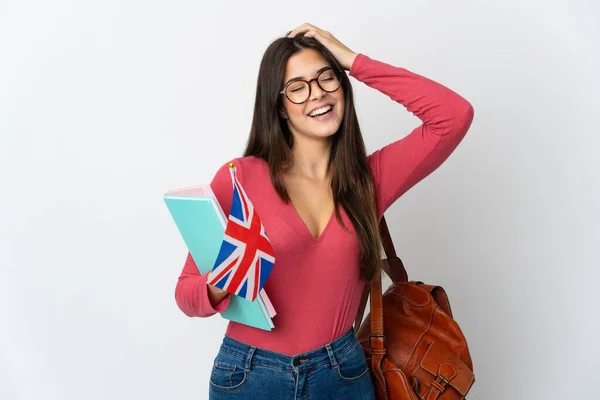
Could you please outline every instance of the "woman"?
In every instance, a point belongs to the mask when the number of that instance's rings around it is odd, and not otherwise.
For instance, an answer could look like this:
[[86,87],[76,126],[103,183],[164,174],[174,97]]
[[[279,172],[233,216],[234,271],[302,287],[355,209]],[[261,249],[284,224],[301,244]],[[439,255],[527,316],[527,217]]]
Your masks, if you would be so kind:
[[[277,311],[272,332],[230,322],[212,370],[209,393],[211,399],[374,399],[374,390],[364,354],[353,333],[352,324],[357,312],[364,282],[371,281],[382,255],[377,223],[386,210],[403,194],[442,164],[462,140],[473,120],[473,109],[469,102],[442,85],[406,70],[383,63],[352,51],[328,32],[304,23],[270,45],[263,56],[258,77],[255,107],[251,131],[244,157],[235,159],[236,173],[261,218],[275,252],[276,264],[264,288]],[[350,81],[344,70],[358,80],[390,97],[421,119],[422,124],[405,137],[367,156],[356,115]],[[177,305],[189,317],[208,317],[227,308],[230,295],[206,283],[189,254],[175,290]],[[228,213],[233,196],[228,161],[217,172],[211,185],[224,212]]]

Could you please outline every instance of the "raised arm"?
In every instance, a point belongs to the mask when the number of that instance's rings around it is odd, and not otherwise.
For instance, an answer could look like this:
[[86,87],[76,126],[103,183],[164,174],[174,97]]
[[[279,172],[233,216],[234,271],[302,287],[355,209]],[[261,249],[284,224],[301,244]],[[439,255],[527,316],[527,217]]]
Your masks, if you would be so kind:
[[432,80],[398,67],[374,60],[360,53],[354,60],[350,72],[351,76],[386,95],[403,106],[423,122],[409,134],[375,152],[369,156],[369,162],[377,189],[377,209],[379,218],[404,193],[439,167],[449,156],[462,140],[471,125],[474,115],[474,109],[467,100],[448,88]]

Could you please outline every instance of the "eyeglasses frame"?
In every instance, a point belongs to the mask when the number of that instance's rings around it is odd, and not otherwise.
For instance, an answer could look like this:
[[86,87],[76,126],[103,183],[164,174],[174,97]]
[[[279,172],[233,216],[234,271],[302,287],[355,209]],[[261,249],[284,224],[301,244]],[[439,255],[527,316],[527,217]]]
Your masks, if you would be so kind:
[[[316,77],[309,80],[309,81],[302,79],[297,79],[293,81],[288,83],[280,93],[280,94],[285,95],[288,100],[294,104],[302,104],[309,100],[311,95],[312,89],[312,82],[316,81],[320,89],[327,93],[332,93],[338,90],[342,86],[342,82],[341,75],[342,71],[336,68],[330,67],[321,71]],[[307,97],[303,102],[297,103],[291,100],[287,94],[287,89],[292,83],[303,82],[307,83],[309,89]],[[319,78],[322,74],[331,70],[335,72],[340,83],[340,85],[334,90],[330,91],[326,90],[320,85]]]

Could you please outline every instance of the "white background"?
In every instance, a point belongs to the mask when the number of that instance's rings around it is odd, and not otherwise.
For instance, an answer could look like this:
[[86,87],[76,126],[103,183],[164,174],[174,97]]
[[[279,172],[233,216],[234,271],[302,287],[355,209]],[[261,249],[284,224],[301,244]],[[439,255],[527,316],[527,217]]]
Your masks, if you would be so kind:
[[[469,398],[478,400],[531,399],[599,399],[600,327],[597,296],[600,225],[599,96],[600,84],[600,7],[595,0],[416,1],[324,2],[76,1],[5,1],[0,1],[0,398],[4,400],[207,399],[209,373],[227,323],[220,316],[192,320],[179,311],[174,300],[174,288],[187,252],[161,197],[165,190],[208,182],[221,164],[242,153],[250,126],[258,65],[268,43],[306,21],[328,30],[356,52],[414,71],[443,83],[467,98],[476,110],[470,132],[446,164],[396,202],[387,215],[396,244],[412,278],[444,286],[471,349],[477,380]],[[407,134],[420,121],[390,99],[353,79],[358,113],[369,153]]]

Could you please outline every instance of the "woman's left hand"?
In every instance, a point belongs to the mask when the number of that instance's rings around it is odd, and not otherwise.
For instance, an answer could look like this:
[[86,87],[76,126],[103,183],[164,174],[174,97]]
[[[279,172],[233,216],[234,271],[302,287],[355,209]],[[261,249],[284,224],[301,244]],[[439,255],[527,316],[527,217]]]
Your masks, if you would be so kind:
[[331,52],[345,70],[350,70],[353,62],[357,55],[358,54],[354,52],[347,47],[337,39],[329,32],[318,28],[308,23],[304,23],[290,32],[291,33],[287,36],[291,38],[298,34],[304,32],[304,36],[313,38],[317,40]]

